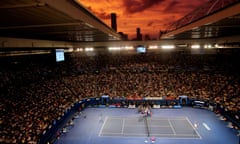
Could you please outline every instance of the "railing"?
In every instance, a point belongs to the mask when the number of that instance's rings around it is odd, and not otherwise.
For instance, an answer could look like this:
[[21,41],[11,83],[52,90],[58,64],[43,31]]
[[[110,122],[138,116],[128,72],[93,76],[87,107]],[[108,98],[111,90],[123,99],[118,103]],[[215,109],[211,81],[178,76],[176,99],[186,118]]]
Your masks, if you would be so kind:
[[205,17],[230,6],[240,2],[239,0],[210,0],[210,1],[198,8],[189,14],[188,14],[179,20],[173,23],[167,28],[166,32],[169,32],[177,29],[193,22]]

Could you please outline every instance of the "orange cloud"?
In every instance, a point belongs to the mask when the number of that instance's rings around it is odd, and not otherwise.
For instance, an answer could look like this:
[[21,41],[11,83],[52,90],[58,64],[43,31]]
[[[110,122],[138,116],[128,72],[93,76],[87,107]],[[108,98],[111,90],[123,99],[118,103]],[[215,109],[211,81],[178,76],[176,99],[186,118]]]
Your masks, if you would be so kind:
[[110,13],[115,12],[117,15],[117,20],[118,32],[122,32],[128,35],[130,40],[136,37],[136,29],[137,27],[141,28],[141,32],[143,36],[147,34],[152,38],[158,38],[160,30],[165,30],[169,24],[174,22],[195,9],[201,5],[207,2],[208,0],[195,1],[183,0],[179,1],[173,0],[175,1],[165,0],[82,0],[78,1],[87,8],[94,14],[105,23],[111,27]]

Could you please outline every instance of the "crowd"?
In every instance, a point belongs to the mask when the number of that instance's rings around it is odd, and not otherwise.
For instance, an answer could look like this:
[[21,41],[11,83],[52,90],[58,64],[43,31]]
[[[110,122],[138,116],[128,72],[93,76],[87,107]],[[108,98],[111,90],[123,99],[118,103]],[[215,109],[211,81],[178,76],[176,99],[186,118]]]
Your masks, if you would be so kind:
[[0,104],[1,113],[0,122],[1,126],[0,143],[37,143],[42,134],[48,129],[70,109],[74,104],[82,99],[92,97],[99,97],[107,93],[111,98],[118,97],[129,97],[133,96],[146,97],[159,97],[166,99],[169,97],[176,99],[181,95],[186,95],[190,98],[200,100],[205,100],[218,102],[229,110],[239,115],[240,101],[239,95],[240,89],[240,81],[238,73],[234,68],[237,65],[231,61],[223,62],[222,59],[215,55],[191,55],[179,53],[168,53],[166,54],[157,54],[135,55],[133,54],[119,55],[79,56],[73,54],[71,59],[68,59],[64,62],[59,64],[53,63],[37,63],[33,61],[30,62],[25,60],[20,63],[13,62],[9,62],[9,65],[4,65],[0,72],[1,83],[0,87],[1,91],[0,96],[1,106]]

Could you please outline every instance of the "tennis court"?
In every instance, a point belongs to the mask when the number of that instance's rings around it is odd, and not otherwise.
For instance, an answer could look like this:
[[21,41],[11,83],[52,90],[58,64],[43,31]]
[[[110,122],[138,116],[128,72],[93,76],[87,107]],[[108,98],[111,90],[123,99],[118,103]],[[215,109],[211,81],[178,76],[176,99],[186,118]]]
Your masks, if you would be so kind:
[[196,139],[200,139],[201,137],[197,131],[197,130],[189,120],[187,117],[141,117],[143,116],[135,117],[125,117],[107,116],[105,119],[99,134],[99,136],[106,136],[127,137],[153,137],[151,136],[162,138],[162,137],[167,138],[183,138]]

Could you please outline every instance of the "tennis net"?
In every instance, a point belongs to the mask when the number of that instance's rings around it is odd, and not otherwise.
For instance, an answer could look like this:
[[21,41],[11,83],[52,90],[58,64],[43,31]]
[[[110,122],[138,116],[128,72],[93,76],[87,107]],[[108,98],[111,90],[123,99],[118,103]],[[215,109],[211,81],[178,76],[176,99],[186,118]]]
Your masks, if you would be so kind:
[[148,124],[148,122],[147,117],[144,117],[145,126],[146,126],[147,135],[149,138],[150,134]]

